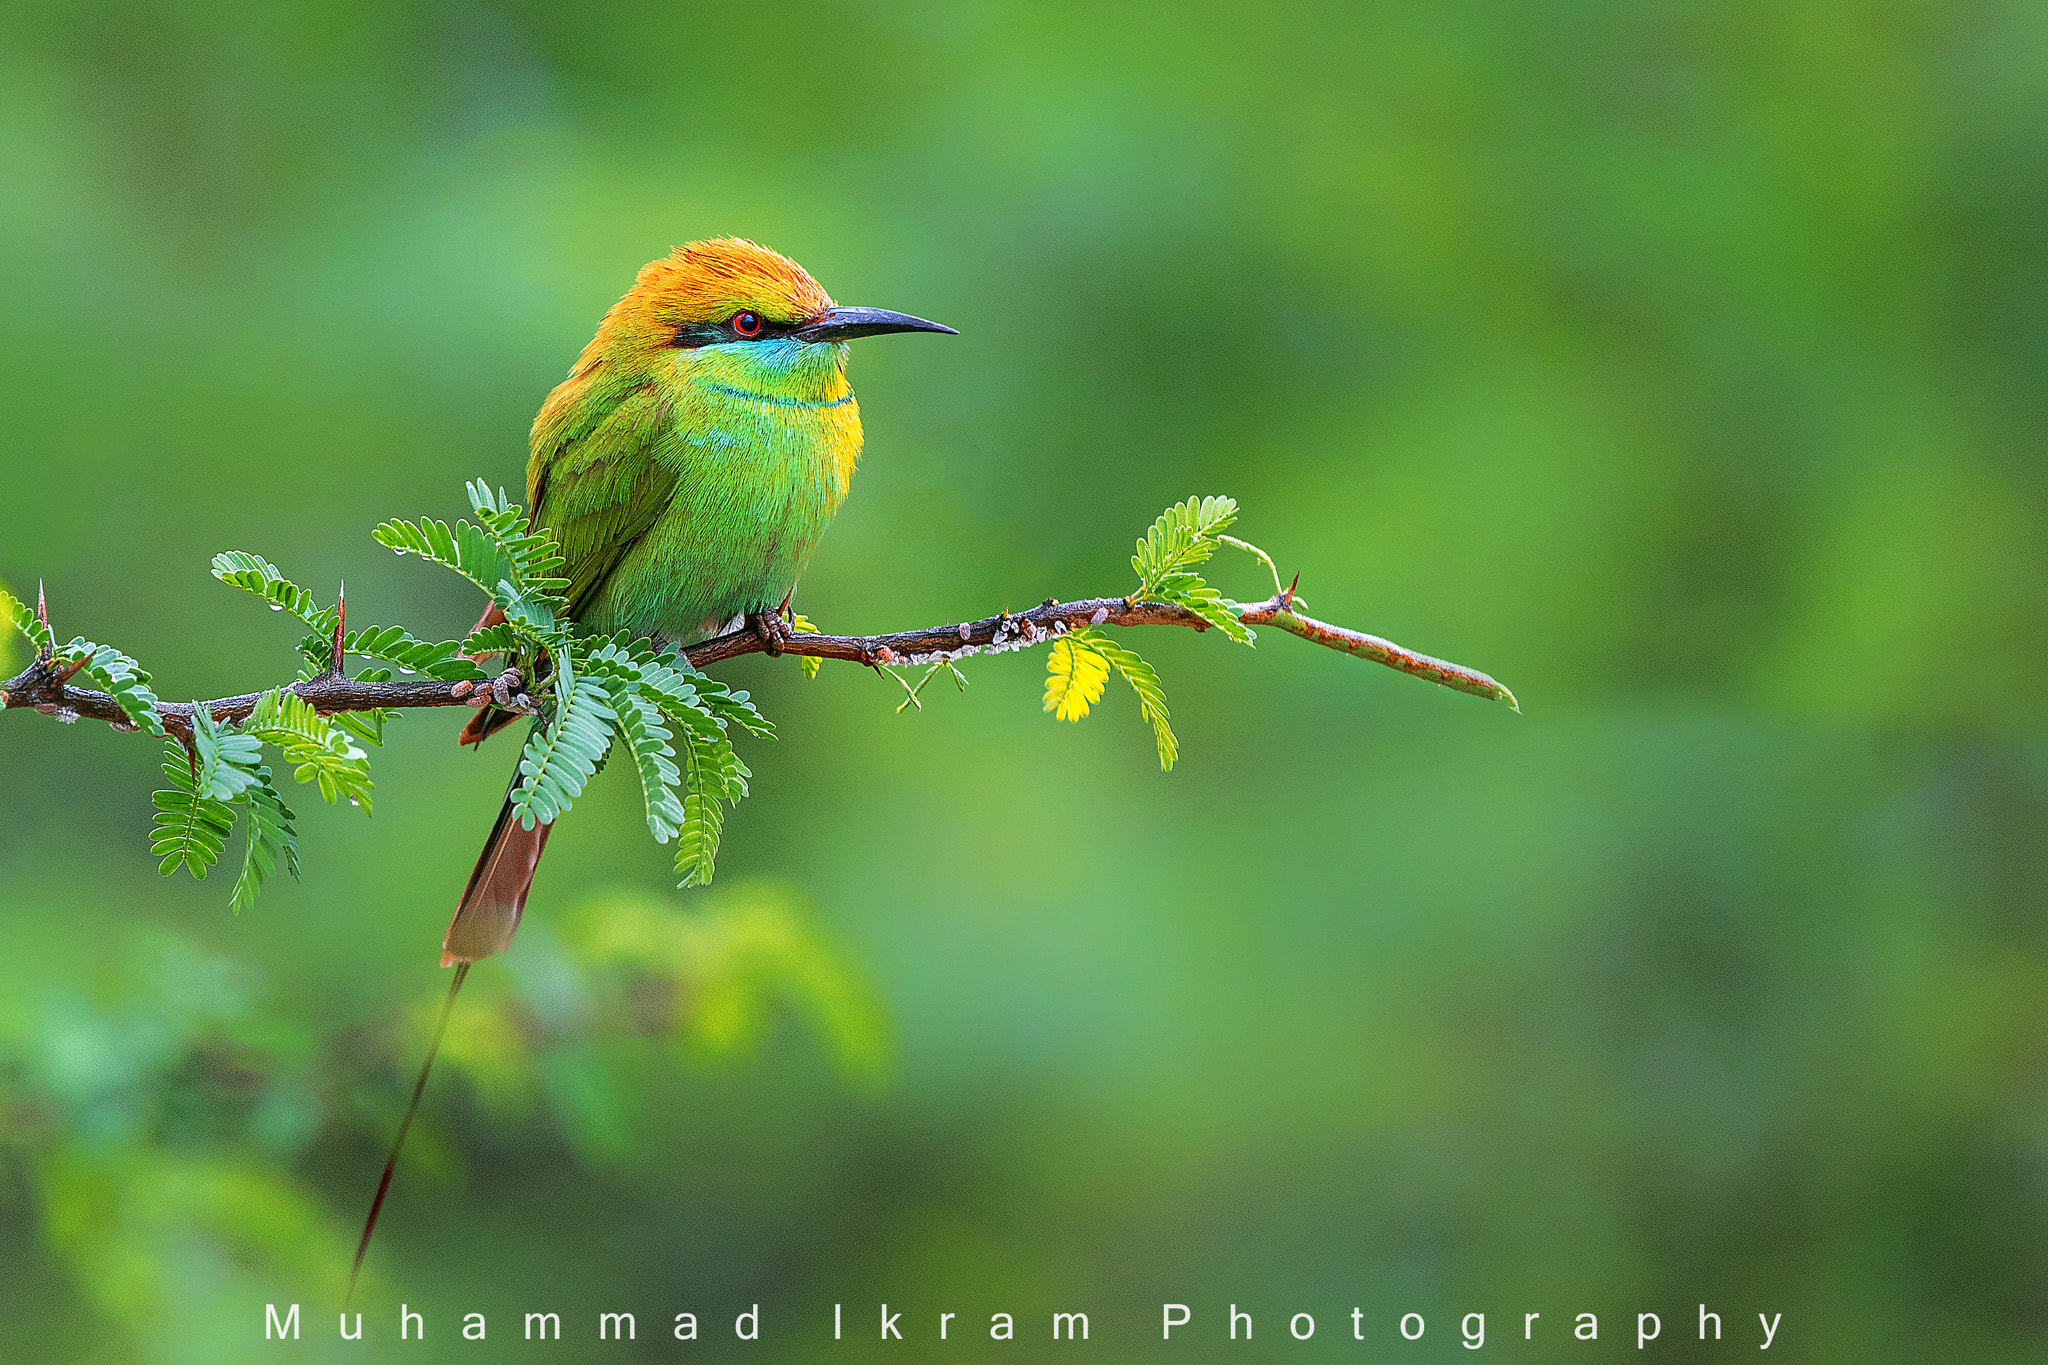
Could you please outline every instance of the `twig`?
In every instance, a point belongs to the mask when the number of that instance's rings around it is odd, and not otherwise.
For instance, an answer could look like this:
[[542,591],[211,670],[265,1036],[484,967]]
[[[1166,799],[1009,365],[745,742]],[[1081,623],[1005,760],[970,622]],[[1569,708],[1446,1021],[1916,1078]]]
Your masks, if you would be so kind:
[[1442,659],[1417,653],[1383,638],[1318,621],[1287,608],[1293,592],[1292,586],[1280,597],[1241,611],[1241,619],[1250,625],[1269,624],[1305,640],[1381,664],[1426,681],[1488,699],[1502,701],[1519,713],[1519,705],[1509,689],[1486,674]]
[[[1208,623],[1191,611],[1170,604],[1113,597],[1044,603],[1020,614],[1003,613],[972,622],[866,637],[790,632],[775,641],[780,653],[880,666],[945,664],[970,655],[1025,649],[1086,626],[1180,626],[1206,631]],[[1264,602],[1238,607],[1241,620],[1250,625],[1269,624],[1309,642],[1376,662],[1430,682],[1518,707],[1510,690],[1484,673],[1405,649],[1382,638],[1317,621],[1298,612],[1289,589]],[[341,676],[336,672],[290,684],[288,689],[323,713],[468,705],[479,684],[413,678],[371,683]],[[48,715],[61,711],[126,727],[129,723],[113,696],[73,686],[40,658],[0,688],[0,708],[32,707]],[[743,655],[770,651],[767,632],[746,627],[685,648],[684,655],[699,669]],[[250,714],[262,693],[247,693],[202,703],[218,723],[236,723]],[[164,702],[158,708],[166,730],[189,742],[194,703]]]

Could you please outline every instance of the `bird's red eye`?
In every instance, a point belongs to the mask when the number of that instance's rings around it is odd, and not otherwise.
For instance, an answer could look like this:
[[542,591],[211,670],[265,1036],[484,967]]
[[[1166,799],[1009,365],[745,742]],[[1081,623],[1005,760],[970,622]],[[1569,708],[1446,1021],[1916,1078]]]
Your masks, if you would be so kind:
[[734,315],[730,321],[730,326],[735,333],[743,337],[753,337],[759,334],[762,328],[761,318],[751,312],[743,311]]

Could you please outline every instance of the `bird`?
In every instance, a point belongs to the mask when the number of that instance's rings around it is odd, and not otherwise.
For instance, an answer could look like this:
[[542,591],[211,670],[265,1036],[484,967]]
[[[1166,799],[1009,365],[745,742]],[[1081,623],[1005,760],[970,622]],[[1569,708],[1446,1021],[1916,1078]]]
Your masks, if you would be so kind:
[[[942,324],[887,309],[839,306],[797,262],[747,239],[725,237],[688,243],[642,267],[632,288],[611,307],[565,379],[545,399],[532,425],[526,489],[531,525],[549,530],[562,551],[569,616],[589,635],[647,637],[659,644],[688,645],[751,621],[772,631],[818,541],[846,497],[863,442],[859,408],[846,374],[850,340],[907,331],[958,334]],[[505,949],[516,931],[551,824],[522,827],[508,794],[444,937],[442,967],[473,963]],[[514,714],[485,707],[463,728],[462,743],[479,743]]]
[[[859,409],[846,375],[848,341],[902,331],[958,334],[942,324],[882,308],[842,307],[795,261],[749,240],[727,237],[687,243],[642,267],[632,287],[607,313],[565,380],[548,395],[532,425],[526,483],[530,527],[549,531],[562,552],[568,616],[586,633],[688,645],[750,621],[773,641],[798,576],[845,498],[863,444]],[[460,989],[472,965],[506,948],[516,932],[551,823],[525,828],[513,813],[517,773],[444,937],[441,966],[455,968],[440,1016],[366,1218],[349,1278],[350,1299]],[[477,745],[516,715],[484,705],[463,729],[460,741]],[[504,618],[493,605],[478,627]]]

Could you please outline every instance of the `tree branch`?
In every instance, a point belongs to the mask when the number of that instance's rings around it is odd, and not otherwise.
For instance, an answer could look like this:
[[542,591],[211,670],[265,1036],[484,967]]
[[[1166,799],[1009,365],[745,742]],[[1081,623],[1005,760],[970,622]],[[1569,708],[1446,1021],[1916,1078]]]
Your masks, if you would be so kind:
[[[747,627],[685,648],[684,655],[699,668],[751,653],[787,654],[857,662],[871,667],[926,664],[1031,647],[1082,627],[1170,625],[1206,630],[1209,624],[1193,612],[1165,603],[1099,598],[1060,603],[1053,599],[1020,614],[1005,613],[968,623],[862,637]],[[1427,681],[1518,707],[1510,691],[1486,674],[1408,650],[1378,637],[1321,622],[1294,611],[1291,587],[1264,602],[1239,607],[1239,616],[1249,625],[1269,624],[1307,641],[1388,666]],[[476,705],[488,698],[489,683],[402,679],[373,683],[348,679],[335,671],[288,687],[322,714],[371,710]],[[111,695],[70,685],[71,672],[39,658],[0,688],[0,709],[30,708],[64,721],[86,718],[105,721],[119,729],[134,729]],[[235,722],[247,717],[262,693],[245,693],[203,703],[216,721]],[[161,703],[158,711],[167,730],[190,743],[194,703]]]

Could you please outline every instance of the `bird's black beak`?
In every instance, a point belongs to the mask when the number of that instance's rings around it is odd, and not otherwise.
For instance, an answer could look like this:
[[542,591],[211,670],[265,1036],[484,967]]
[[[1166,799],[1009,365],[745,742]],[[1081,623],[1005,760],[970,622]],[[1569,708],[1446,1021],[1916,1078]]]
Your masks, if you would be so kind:
[[922,331],[957,335],[956,329],[902,313],[881,309],[857,307],[834,307],[819,317],[796,328],[790,335],[805,342],[843,341],[860,337],[893,333]]

